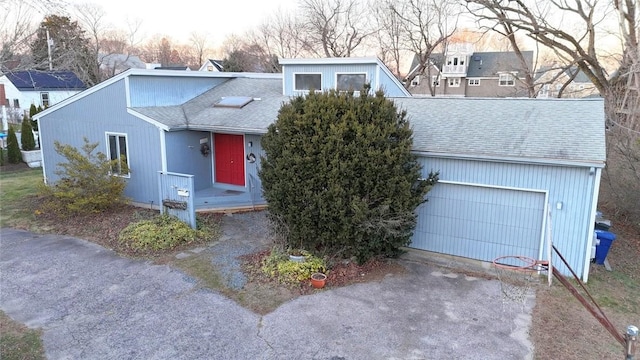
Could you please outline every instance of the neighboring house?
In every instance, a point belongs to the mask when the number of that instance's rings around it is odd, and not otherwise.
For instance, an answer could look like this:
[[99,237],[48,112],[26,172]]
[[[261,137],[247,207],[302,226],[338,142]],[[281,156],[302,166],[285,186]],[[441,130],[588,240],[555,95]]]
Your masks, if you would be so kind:
[[[449,45],[445,54],[433,54],[430,58],[430,62],[426,69],[415,77],[409,87],[409,91],[415,96],[481,97],[528,97],[527,86],[523,80],[528,70],[522,66],[514,52],[474,52],[471,44],[463,43]],[[523,54],[530,70],[533,63],[533,51],[524,51]],[[416,55],[411,66],[409,76],[419,70],[418,56]]]
[[559,97],[566,98],[576,98],[599,97],[599,92],[595,86],[587,76],[580,70],[574,66],[568,68],[556,66],[547,66],[542,68],[536,72],[536,83],[539,84],[538,98],[555,98]]
[[209,59],[200,67],[199,71],[217,72],[221,72],[224,71],[223,62],[224,61],[220,60]]
[[105,78],[109,78],[130,69],[143,69],[148,68],[148,64],[144,62],[136,55],[124,54],[100,54],[98,57],[98,62],[100,65],[100,70],[103,75],[105,75]]
[[26,71],[20,71],[8,72],[0,77],[0,87],[5,90],[0,90],[0,94],[4,93],[3,103],[8,105],[9,113],[13,115],[14,119],[21,120],[24,113],[28,114],[31,104],[45,108],[58,103],[78,93],[87,88],[84,84],[73,72],[67,71],[47,71],[30,70]]
[[[81,94],[39,114],[44,176],[48,185],[57,182],[56,165],[64,160],[53,148],[54,141],[80,147],[84,137],[101,144],[98,149],[110,157],[127,161],[132,172],[119,174],[127,179],[126,195],[137,204],[156,207],[159,202],[159,172],[172,172],[193,175],[196,207],[201,210],[247,208],[265,204],[258,175],[261,156],[265,155],[261,145],[262,136],[277,117],[280,107],[294,96],[306,94],[309,89],[357,89],[369,82],[374,90],[381,89],[407,114],[414,131],[414,151],[423,167],[424,177],[431,171],[440,171],[440,180],[426,197],[430,200],[417,208],[418,224],[410,247],[485,261],[504,255],[520,255],[546,259],[544,240],[549,211],[553,220],[553,242],[586,282],[589,273],[596,207],[601,174],[605,161],[604,106],[601,99],[503,99],[413,98],[377,58],[334,58],[330,59],[282,59],[283,74],[130,70],[91,88]],[[566,268],[559,267],[564,274],[570,274]]]

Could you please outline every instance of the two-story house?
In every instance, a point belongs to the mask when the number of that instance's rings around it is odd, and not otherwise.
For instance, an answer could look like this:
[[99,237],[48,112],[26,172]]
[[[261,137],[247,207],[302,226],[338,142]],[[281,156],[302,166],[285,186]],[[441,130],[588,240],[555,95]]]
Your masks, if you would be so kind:
[[575,66],[568,67],[556,65],[541,67],[536,73],[536,82],[539,87],[537,98],[577,98],[596,97],[600,96],[598,90],[588,77],[579,69]]
[[[472,44],[466,43],[455,43],[449,45],[445,53],[433,54],[426,69],[419,74],[415,76],[409,87],[409,91],[415,96],[483,97],[528,97],[527,87],[523,80],[527,72],[531,72],[533,61],[533,51],[522,52],[528,67],[523,66],[514,52],[475,52]],[[409,76],[418,71],[418,56],[414,56]]]
[[[328,58],[324,59],[280,59],[284,71],[278,74],[181,71],[128,70],[36,115],[39,122],[44,176],[48,185],[60,179],[55,167],[66,160],[54,151],[54,141],[81,148],[84,138],[99,143],[98,150],[129,165],[113,172],[127,180],[125,194],[135,204],[158,208],[159,203],[166,209],[164,194],[190,200],[198,210],[254,209],[265,206],[259,172],[263,155],[262,137],[277,118],[282,105],[297,96],[304,96],[312,89],[358,90],[367,82],[373,91],[382,90],[398,109],[406,112],[413,131],[413,152],[421,165],[424,178],[432,171],[440,171],[440,180],[427,195],[428,201],[416,209],[417,223],[410,246],[417,249],[491,262],[500,255],[520,255],[542,260],[545,256],[545,232],[549,212],[553,217],[554,243],[568,260],[572,268],[586,279],[589,270],[594,221],[600,178],[605,161],[604,108],[602,99],[556,99],[413,97],[378,58]],[[447,79],[458,78],[466,84],[473,61],[472,53],[451,61],[446,71]],[[175,179],[191,179],[189,187],[181,187]],[[500,75],[494,75],[490,81],[500,82]],[[489,83],[481,76],[481,84]]]

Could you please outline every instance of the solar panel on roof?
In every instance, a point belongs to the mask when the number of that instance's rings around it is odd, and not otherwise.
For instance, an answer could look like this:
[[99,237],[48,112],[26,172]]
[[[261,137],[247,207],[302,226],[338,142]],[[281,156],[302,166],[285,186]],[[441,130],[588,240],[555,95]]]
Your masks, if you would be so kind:
[[238,109],[243,107],[252,101],[253,101],[253,97],[236,96],[233,96],[229,97],[225,97],[215,104],[214,107],[223,107],[238,108]]

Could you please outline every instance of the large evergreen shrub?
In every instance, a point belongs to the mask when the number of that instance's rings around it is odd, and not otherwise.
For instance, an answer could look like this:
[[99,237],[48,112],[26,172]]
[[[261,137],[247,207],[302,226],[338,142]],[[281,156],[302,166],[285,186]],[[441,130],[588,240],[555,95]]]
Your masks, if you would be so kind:
[[392,101],[385,98],[381,91],[371,96],[366,86],[358,97],[352,93],[324,92],[312,92],[306,96],[296,97],[282,107],[275,123],[270,126],[262,142],[266,155],[262,160],[260,175],[271,218],[285,222],[288,230],[287,245],[292,248],[304,248],[346,258],[354,256],[361,262],[377,255],[397,255],[401,246],[408,245],[416,222],[415,210],[437,179],[437,174],[433,174],[427,179],[421,179],[421,168],[412,152],[412,132],[404,111],[398,111]]
[[32,129],[31,120],[25,115],[23,119],[21,130],[21,140],[22,150],[26,151],[30,151],[36,148],[35,140]]
[[7,162],[13,164],[19,164],[22,160],[20,149],[15,131],[10,125],[8,132],[7,139]]
[[99,212],[127,202],[123,194],[126,184],[125,178],[112,175],[111,168],[117,164],[117,160],[111,160],[102,152],[93,153],[99,143],[90,143],[85,137],[82,152],[70,145],[63,145],[56,141],[54,145],[56,152],[67,159],[67,163],[59,163],[55,173],[61,177],[54,185],[43,187],[43,193],[46,202],[45,209],[60,213],[69,214],[92,212]]

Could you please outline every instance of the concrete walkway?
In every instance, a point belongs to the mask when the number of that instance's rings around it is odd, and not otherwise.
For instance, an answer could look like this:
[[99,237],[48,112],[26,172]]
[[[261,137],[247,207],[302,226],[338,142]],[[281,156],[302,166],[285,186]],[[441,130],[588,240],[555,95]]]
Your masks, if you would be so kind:
[[472,278],[419,262],[404,260],[408,273],[401,276],[389,276],[382,281],[334,289],[295,299],[263,317],[246,310],[220,294],[197,288],[193,279],[172,268],[119,257],[112,252],[89,242],[64,236],[34,234],[20,230],[0,229],[0,309],[16,320],[33,328],[42,328],[46,356],[51,359],[419,359],[532,359],[532,348],[527,336],[534,298],[530,297],[524,305],[503,303],[498,282]]

